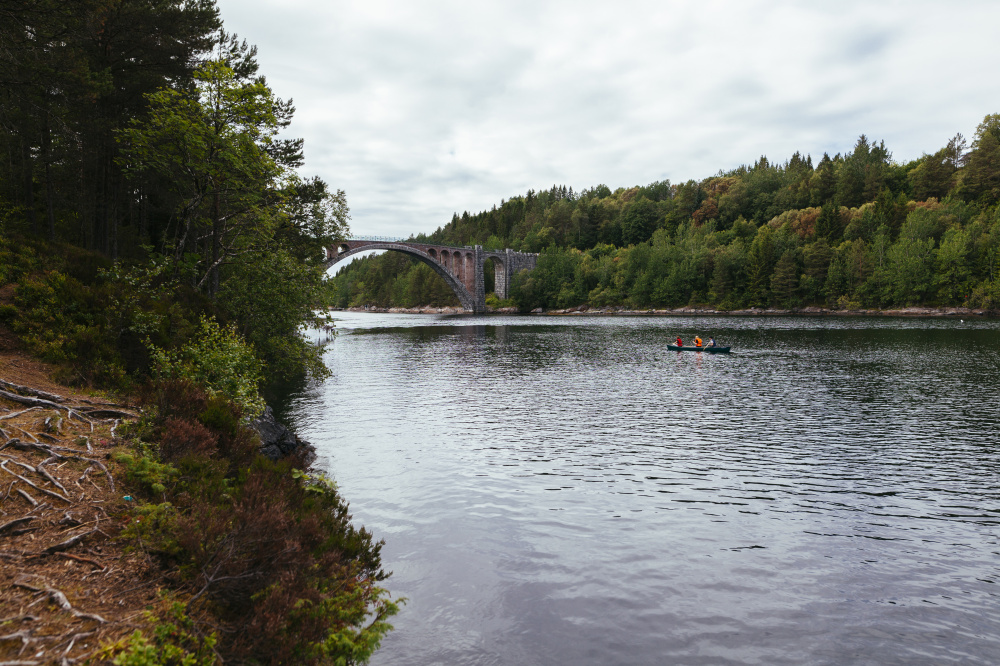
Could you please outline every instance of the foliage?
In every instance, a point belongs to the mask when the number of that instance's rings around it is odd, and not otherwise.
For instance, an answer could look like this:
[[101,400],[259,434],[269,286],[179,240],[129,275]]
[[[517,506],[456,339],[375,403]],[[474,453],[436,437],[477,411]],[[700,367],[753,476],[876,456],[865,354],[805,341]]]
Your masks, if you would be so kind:
[[263,367],[252,347],[245,342],[234,329],[221,327],[216,321],[207,317],[202,317],[197,335],[182,346],[170,351],[152,346],[151,351],[155,377],[184,379],[206,387],[211,394],[221,394],[239,405],[247,419],[253,419],[262,412],[265,406],[259,391]]
[[[604,185],[575,193],[564,185],[511,198],[482,213],[454,215],[448,224],[415,240],[455,245],[487,245],[541,253],[536,270],[514,277],[511,298],[522,310],[579,306],[675,307],[696,304],[719,308],[829,306],[835,307],[962,306],[996,307],[995,284],[1000,257],[1000,233],[993,232],[1000,205],[1000,115],[988,115],[979,126],[969,150],[962,135],[956,135],[942,149],[906,164],[895,163],[886,145],[862,135],[848,154],[824,155],[818,164],[798,153],[783,163],[773,163],[766,158],[702,180],[672,184],[668,181],[613,191]],[[416,283],[417,264],[390,253],[357,261],[331,280],[329,288],[337,305],[413,306],[432,302],[447,286],[433,274],[414,291],[399,287]],[[487,295],[492,284],[487,270]]]
[[[156,557],[172,588],[190,594],[189,612],[210,612],[223,627],[218,648],[230,660],[255,663],[363,663],[391,628],[387,621],[399,608],[379,585],[388,575],[381,569],[380,546],[365,529],[352,526],[347,506],[333,482],[322,474],[299,471],[305,464],[299,456],[274,463],[259,455],[259,441],[241,422],[239,406],[212,397],[187,381],[169,380],[150,386],[144,399],[153,417],[128,431],[133,452],[117,457],[141,502],[132,513],[136,519],[122,534],[136,547]],[[144,654],[148,642],[136,639],[135,654]]]
[[[147,619],[156,622],[153,641],[148,640],[138,629],[130,636],[120,652],[113,658],[112,663],[116,666],[212,666],[220,662],[214,648],[217,642],[215,634],[203,636],[198,633],[192,619],[187,616],[185,605],[175,601],[162,617],[146,612]],[[105,651],[117,651],[113,648]]]

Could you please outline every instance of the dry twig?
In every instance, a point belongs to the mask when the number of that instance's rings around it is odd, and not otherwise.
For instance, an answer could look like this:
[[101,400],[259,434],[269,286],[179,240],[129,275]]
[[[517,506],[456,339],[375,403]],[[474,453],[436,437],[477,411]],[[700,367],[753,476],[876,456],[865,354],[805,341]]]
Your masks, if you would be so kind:
[[106,569],[106,566],[101,564],[95,560],[88,558],[63,552],[54,553],[61,557],[90,564],[98,569],[102,570]]

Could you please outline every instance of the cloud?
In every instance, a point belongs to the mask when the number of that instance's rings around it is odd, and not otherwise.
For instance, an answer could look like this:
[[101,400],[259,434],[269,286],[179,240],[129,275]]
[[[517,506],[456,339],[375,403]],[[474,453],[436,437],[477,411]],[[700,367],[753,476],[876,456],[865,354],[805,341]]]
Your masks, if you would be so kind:
[[399,236],[432,231],[450,220],[452,212],[483,210],[508,197],[558,183],[580,189],[603,183],[615,188],[670,178],[673,182],[701,178],[766,156],[780,162],[797,150],[814,156],[850,150],[860,133],[885,141],[899,161],[939,149],[957,130],[969,135],[985,114],[1000,111],[1000,98],[986,73],[999,69],[1000,55],[993,34],[1000,6],[989,2],[843,2],[832,4],[785,2],[488,2],[423,1],[219,0],[226,27],[259,46],[262,70],[280,97],[294,97],[298,111],[292,130],[306,139],[307,170],[348,191],[355,232]]

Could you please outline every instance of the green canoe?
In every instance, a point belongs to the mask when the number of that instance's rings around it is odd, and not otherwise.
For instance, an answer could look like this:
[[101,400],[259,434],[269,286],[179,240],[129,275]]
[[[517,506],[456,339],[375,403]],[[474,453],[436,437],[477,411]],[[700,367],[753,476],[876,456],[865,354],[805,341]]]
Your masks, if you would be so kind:
[[718,346],[712,347],[704,346],[700,347],[690,346],[686,346],[680,347],[676,345],[668,344],[668,348],[672,351],[695,351],[713,353],[729,353],[731,348],[732,347],[726,347]]

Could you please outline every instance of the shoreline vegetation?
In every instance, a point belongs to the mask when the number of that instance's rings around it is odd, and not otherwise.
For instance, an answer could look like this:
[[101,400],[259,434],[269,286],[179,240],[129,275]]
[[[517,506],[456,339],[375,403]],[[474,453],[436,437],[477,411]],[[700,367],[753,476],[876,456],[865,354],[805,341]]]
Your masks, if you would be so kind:
[[317,177],[302,177],[303,141],[287,135],[295,107],[275,94],[258,67],[256,47],[225,30],[214,0],[129,0],[113,3],[39,2],[5,4],[0,14],[0,260],[0,567],[10,584],[0,591],[0,662],[23,664],[114,664],[118,666],[205,666],[217,664],[357,664],[367,662],[388,630],[399,603],[385,590],[380,541],[352,521],[346,501],[330,478],[312,467],[311,449],[270,418],[264,397],[282,383],[328,376],[320,347],[299,334],[300,327],[323,325],[325,249],[349,233],[346,196]]
[[[960,307],[912,307],[878,310],[838,310],[813,306],[792,309],[756,308],[741,310],[719,310],[706,307],[688,306],[670,309],[653,309],[635,310],[620,306],[591,307],[584,305],[571,308],[547,310],[539,309],[525,313],[515,307],[495,308],[488,311],[486,315],[606,315],[629,316],[824,316],[920,317],[1000,317],[1000,311]],[[445,314],[449,315],[472,314],[457,306],[427,306],[412,308],[388,307],[364,307],[334,308],[331,312],[342,311],[404,314]]]

